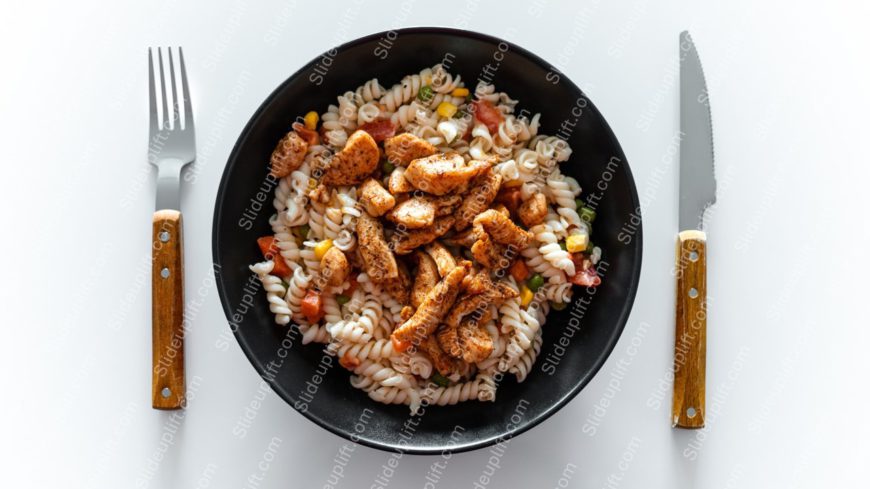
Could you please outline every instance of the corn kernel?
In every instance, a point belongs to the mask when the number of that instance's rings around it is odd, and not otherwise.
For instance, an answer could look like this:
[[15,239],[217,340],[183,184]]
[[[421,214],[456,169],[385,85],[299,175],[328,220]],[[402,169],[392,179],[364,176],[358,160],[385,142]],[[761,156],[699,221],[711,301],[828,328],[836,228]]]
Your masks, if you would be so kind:
[[304,124],[307,129],[312,130],[316,130],[317,124],[319,120],[319,116],[316,111],[311,111],[304,115]]
[[456,88],[451,92],[451,96],[456,97],[464,97],[468,96],[470,92],[468,88]]
[[582,252],[586,250],[588,243],[588,234],[575,234],[567,237],[566,243],[567,251],[574,253],[575,252]]
[[313,190],[317,188],[317,182],[315,179],[311,178],[308,182],[308,188],[309,190]]
[[319,242],[315,245],[314,249],[315,255],[318,260],[322,259],[326,253],[333,245],[333,241],[330,239],[326,239]]
[[521,302],[521,306],[525,308],[530,304],[534,296],[533,292],[525,285],[522,285],[520,293]]
[[439,116],[446,118],[450,118],[457,112],[458,108],[454,104],[447,102],[441,102],[436,110]]

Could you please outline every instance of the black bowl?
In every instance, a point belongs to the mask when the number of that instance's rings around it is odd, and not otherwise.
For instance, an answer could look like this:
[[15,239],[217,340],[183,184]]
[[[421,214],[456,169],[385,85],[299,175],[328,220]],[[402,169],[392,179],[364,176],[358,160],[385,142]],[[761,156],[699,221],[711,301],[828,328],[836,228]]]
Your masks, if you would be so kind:
[[[370,35],[326,52],[289,77],[264,102],[246,125],[230,156],[217,193],[213,232],[213,254],[220,298],[234,334],[251,363],[279,395],[308,418],[336,434],[371,447],[420,454],[439,453],[443,450],[462,451],[486,446],[534,427],[567,403],[590,381],[612,351],[627,321],[638,285],[642,252],[639,201],[629,166],[618,142],[602,115],[576,85],[539,57],[515,45],[487,35],[446,28],[410,28]],[[443,61],[473,89],[478,79],[485,79],[520,101],[518,109],[542,113],[542,133],[566,137],[574,151],[570,160],[562,165],[562,172],[576,178],[584,189],[583,196],[597,207],[592,240],[604,250],[603,284],[594,289],[575,288],[574,304],[564,311],[551,311],[543,331],[543,348],[526,382],[516,383],[510,374],[500,383],[495,403],[465,402],[451,407],[429,406],[422,417],[409,418],[407,405],[380,405],[349,384],[348,373],[323,352],[322,344],[302,345],[296,329],[277,326],[247,265],[262,260],[255,239],[270,232],[269,221],[274,183],[267,179],[269,155],[295,118],[312,109],[322,113],[335,97],[375,77],[387,88],[406,75]]]

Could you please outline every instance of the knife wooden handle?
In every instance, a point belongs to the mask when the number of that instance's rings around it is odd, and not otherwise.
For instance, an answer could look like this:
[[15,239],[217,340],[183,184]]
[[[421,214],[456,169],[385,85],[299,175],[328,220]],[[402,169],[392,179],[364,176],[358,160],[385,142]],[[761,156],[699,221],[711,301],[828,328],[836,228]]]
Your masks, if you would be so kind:
[[182,216],[178,210],[159,210],[153,214],[152,241],[152,407],[156,409],[180,409],[184,406],[185,385],[184,370],[183,289],[183,251]]
[[700,230],[681,231],[678,236],[676,274],[677,278],[676,295],[676,321],[673,400],[672,407],[672,427],[693,429],[704,427],[705,411],[705,386],[707,297],[706,292],[706,234]]

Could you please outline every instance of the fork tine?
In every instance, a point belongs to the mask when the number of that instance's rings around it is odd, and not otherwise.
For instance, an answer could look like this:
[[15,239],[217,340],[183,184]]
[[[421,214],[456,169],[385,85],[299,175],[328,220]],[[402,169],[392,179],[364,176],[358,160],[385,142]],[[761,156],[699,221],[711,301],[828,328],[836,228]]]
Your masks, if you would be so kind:
[[179,104],[176,86],[175,72],[172,51],[172,47],[168,48],[169,66],[172,97],[173,101],[172,106],[172,121],[174,129],[180,129],[180,121],[178,111]]
[[194,123],[187,77],[182,48],[179,45],[178,49],[179,53],[180,69],[181,73],[182,95],[184,103],[184,118],[185,122],[184,127],[185,130],[194,128]]
[[167,102],[166,84],[164,76],[164,65],[162,55],[162,48],[158,47],[158,55],[160,79],[160,85],[162,97],[161,97],[163,120],[163,122],[160,128],[168,130],[170,128],[169,124]]
[[149,110],[150,116],[149,127],[152,137],[159,129],[159,123],[156,98],[156,88],[154,78],[154,63],[151,47],[148,50],[148,60],[149,64],[148,68],[149,80]]

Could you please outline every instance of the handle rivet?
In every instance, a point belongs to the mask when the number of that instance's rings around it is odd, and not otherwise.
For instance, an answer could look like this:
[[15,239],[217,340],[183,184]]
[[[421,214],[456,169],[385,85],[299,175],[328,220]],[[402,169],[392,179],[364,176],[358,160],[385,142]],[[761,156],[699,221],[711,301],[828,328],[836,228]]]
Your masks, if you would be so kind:
[[689,255],[689,257],[690,261],[694,262],[698,260],[699,256],[697,252],[695,251],[691,251]]
[[690,288],[688,292],[689,297],[694,299],[698,297],[698,293],[697,289],[693,288]]
[[164,267],[160,272],[161,277],[164,278],[164,279],[169,277],[170,275],[170,271],[169,269]]
[[159,233],[159,238],[161,242],[166,242],[169,240],[170,236],[169,232],[165,231],[163,231]]
[[162,397],[166,398],[170,397],[171,393],[171,392],[170,388],[166,387],[164,387],[161,391],[161,393]]
[[686,411],[687,416],[690,418],[694,418],[697,413],[696,409],[693,407],[689,407]]

